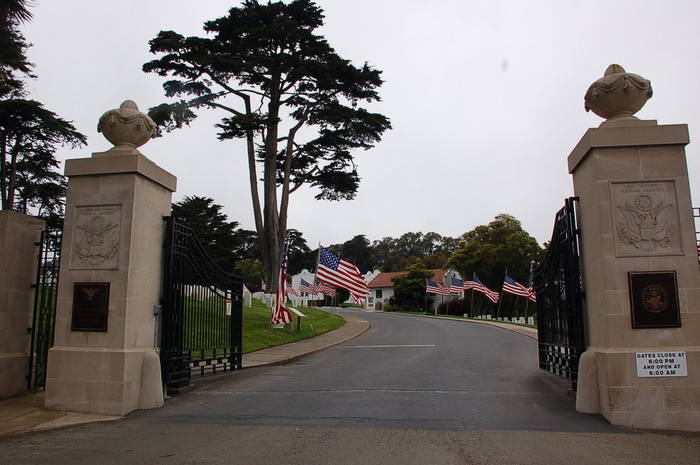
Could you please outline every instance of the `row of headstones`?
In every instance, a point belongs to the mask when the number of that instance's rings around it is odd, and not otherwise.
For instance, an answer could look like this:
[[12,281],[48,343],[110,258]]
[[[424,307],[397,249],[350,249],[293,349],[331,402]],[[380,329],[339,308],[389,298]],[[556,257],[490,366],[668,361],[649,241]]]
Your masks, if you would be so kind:
[[[535,321],[534,317],[527,317],[527,319],[524,317],[510,317],[512,318],[504,317],[494,318],[490,315],[482,315],[477,316],[474,318],[488,320],[509,322],[522,324],[535,325]],[[466,318],[469,316],[465,313],[464,316]]]
[[[184,285],[183,296],[207,296],[213,289],[212,287],[197,285]],[[258,293],[252,294],[248,291],[249,292],[243,291],[243,302],[245,307],[252,307],[252,298],[262,298],[256,295],[260,294],[261,297],[266,295],[262,293]],[[218,289],[217,294],[221,295],[226,293]],[[267,296],[271,299],[273,296]],[[270,306],[271,302],[267,305]]]
[[[259,300],[267,307],[272,307],[276,298],[275,295],[262,292],[259,291],[254,293],[244,292],[243,299],[244,297],[244,306],[248,307],[252,307],[252,298]],[[302,301],[298,300],[295,305],[303,305]],[[324,309],[336,308],[334,307],[321,307]]]
[[[251,294],[244,292],[244,302],[245,306],[252,306],[252,298],[259,300],[267,307],[273,307],[276,297],[277,296],[259,291]],[[290,298],[293,305],[304,305],[304,300],[297,298]]]

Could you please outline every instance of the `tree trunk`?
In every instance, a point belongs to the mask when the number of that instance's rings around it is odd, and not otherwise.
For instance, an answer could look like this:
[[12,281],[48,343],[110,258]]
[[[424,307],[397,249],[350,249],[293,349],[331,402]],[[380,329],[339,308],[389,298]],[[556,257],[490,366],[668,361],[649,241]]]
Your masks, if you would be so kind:
[[[255,145],[254,134],[252,130],[248,130],[246,134],[248,162],[249,170],[249,179],[255,224],[255,228],[258,235],[257,240],[264,263],[265,257],[269,256],[268,246],[264,236],[265,224],[263,220],[258,189],[258,179],[255,155]],[[244,100],[246,113],[248,116],[252,114],[250,98],[245,95],[240,95]],[[269,277],[265,272],[265,268],[263,265],[263,277],[266,282],[270,282]]]
[[280,243],[284,242],[286,236],[287,226],[287,219],[288,203],[290,191],[289,187],[291,174],[291,165],[294,147],[294,140],[296,133],[304,123],[306,118],[305,114],[296,125],[289,130],[285,152],[285,159],[283,180],[282,187],[281,203],[280,203],[278,239]]
[[279,118],[279,76],[273,76],[271,84],[270,100],[268,106],[268,121],[266,127],[266,132],[264,170],[264,219],[263,240],[268,250],[263,250],[263,269],[268,291],[272,293],[276,292],[277,284],[277,274],[279,270],[281,259],[280,255],[279,228],[279,216],[277,200],[277,191],[276,168],[278,130]]
[[8,209],[6,205],[7,198],[6,183],[7,178],[6,161],[7,133],[3,132],[0,138],[0,202],[0,209],[4,210]]
[[20,144],[20,138],[18,137],[13,147],[10,152],[9,182],[7,187],[6,206],[3,208],[11,210],[14,209],[14,204],[16,184],[16,166],[17,160]]

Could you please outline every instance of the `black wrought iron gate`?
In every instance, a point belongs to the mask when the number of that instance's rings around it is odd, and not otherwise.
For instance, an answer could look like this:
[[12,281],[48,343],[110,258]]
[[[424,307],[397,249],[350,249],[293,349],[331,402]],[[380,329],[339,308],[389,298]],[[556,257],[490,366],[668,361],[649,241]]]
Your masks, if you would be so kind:
[[580,247],[580,232],[577,221],[577,197],[565,199],[565,206],[556,214],[554,229],[547,254],[542,264],[535,270],[534,283],[537,294],[537,311],[539,363],[541,369],[568,378],[572,381],[572,389],[576,391],[579,358],[586,348],[584,329],[583,301],[584,295],[581,278],[579,257]]
[[170,217],[166,217],[166,235],[164,243],[164,271],[162,301],[161,347],[160,352],[163,384],[171,391],[187,386],[193,376],[205,376],[240,369],[242,362],[242,281],[220,269],[210,258],[190,228]]
[[42,232],[38,248],[37,272],[34,286],[35,290],[32,326],[29,330],[31,337],[31,341],[27,369],[27,390],[34,390],[45,388],[48,352],[53,344],[58,288],[62,229],[46,227]]

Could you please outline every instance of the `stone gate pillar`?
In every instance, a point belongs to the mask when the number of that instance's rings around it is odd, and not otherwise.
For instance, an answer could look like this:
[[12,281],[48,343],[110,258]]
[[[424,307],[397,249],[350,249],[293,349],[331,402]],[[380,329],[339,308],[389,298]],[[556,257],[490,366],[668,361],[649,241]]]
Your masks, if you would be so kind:
[[160,365],[157,352],[154,307],[159,303],[162,265],[163,216],[170,214],[172,192],[176,190],[176,178],[145,157],[136,149],[150,138],[154,128],[153,122],[130,101],[125,101],[118,110],[109,111],[100,118],[98,129],[116,146],[106,152],[94,153],[91,158],[67,160],[65,173],[69,177],[54,345],[49,354],[45,405],[50,408],[116,415],[122,415],[134,410],[160,407],[163,403]]
[[32,286],[36,278],[37,256],[37,246],[44,224],[43,220],[10,210],[0,211],[0,398],[16,395],[27,389],[27,375],[28,354],[30,350],[30,337],[27,330],[32,327],[32,307],[34,292]]
[[604,77],[593,84],[586,95],[586,108],[608,119],[598,128],[589,129],[567,159],[573,177],[575,195],[579,197],[582,244],[582,263],[585,294],[587,350],[580,359],[577,399],[577,411],[603,414],[612,424],[651,429],[700,430],[700,274],[684,146],[689,142],[687,125],[658,125],[656,121],[642,121],[632,116],[651,96],[651,84],[643,78],[626,72],[617,65],[610,65]]

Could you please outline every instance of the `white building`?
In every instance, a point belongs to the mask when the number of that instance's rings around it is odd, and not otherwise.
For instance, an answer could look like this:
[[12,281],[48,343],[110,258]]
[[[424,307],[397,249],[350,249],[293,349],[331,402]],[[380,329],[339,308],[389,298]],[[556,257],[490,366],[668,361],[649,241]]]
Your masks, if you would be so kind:
[[288,292],[288,298],[297,306],[309,306],[309,301],[321,301],[325,298],[323,294],[309,294],[309,293],[300,291],[300,287],[302,279],[310,285],[313,285],[315,278],[315,274],[305,269],[298,274],[291,276],[291,287],[299,291],[300,296],[296,296]]
[[[367,299],[366,305],[366,309],[377,310],[382,310],[384,306],[394,294],[394,284],[390,278],[407,273],[405,272],[397,272],[377,273],[369,283],[370,294]],[[432,269],[433,275],[432,281],[443,284],[449,288],[453,277],[461,279],[460,273],[450,269]],[[453,294],[445,296],[433,296],[431,305],[428,311],[434,311],[441,303],[462,298],[464,294],[463,291],[458,294]]]

